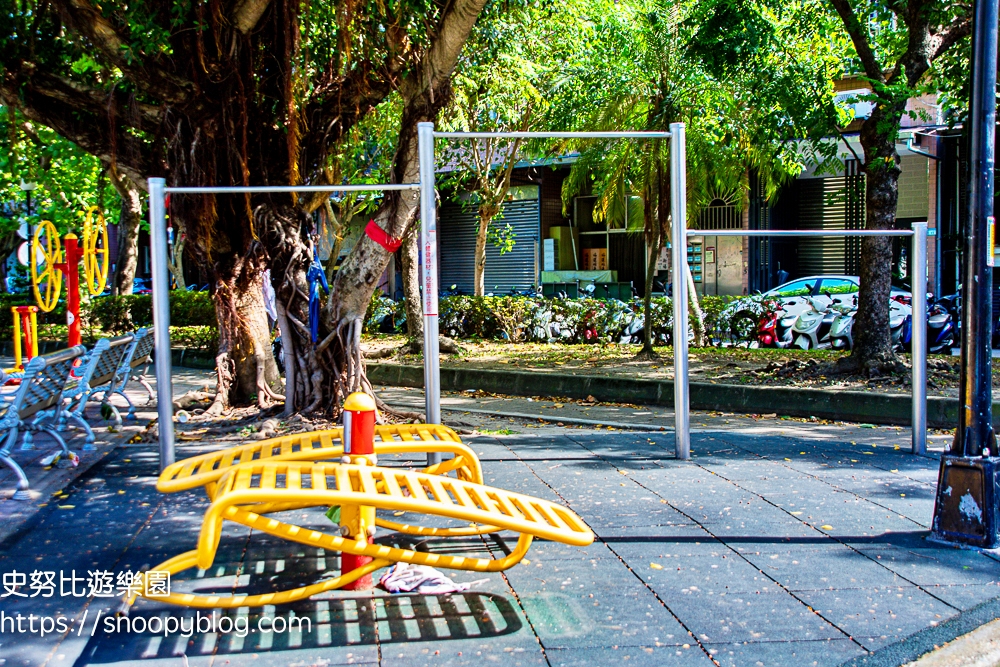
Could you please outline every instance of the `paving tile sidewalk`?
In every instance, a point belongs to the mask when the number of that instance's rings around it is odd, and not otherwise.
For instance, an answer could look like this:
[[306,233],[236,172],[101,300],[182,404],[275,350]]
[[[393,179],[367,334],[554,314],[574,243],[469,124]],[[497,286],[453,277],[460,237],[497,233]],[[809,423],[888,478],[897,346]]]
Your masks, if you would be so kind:
[[[907,454],[909,431],[696,416],[692,461],[674,460],[672,434],[562,428],[512,423],[515,435],[466,437],[482,458],[487,483],[568,504],[594,528],[598,541],[584,550],[537,540],[525,561],[503,574],[455,573],[457,581],[489,580],[467,593],[443,597],[336,592],[291,605],[217,614],[247,625],[247,633],[206,628],[189,636],[104,630],[117,601],[87,594],[59,596],[59,573],[86,577],[89,571],[125,572],[152,565],[194,546],[206,500],[201,492],[164,496],[155,491],[156,451],[153,444],[114,449],[69,487],[62,507],[44,506],[29,529],[0,542],[0,573],[56,571],[54,597],[0,598],[0,613],[65,618],[67,628],[45,635],[0,628],[0,665],[182,664],[197,665],[613,665],[837,665],[860,659],[877,662],[887,652],[960,618],[964,612],[1000,598],[1000,563],[993,555],[947,548],[926,541],[938,461]],[[174,580],[176,590],[261,592],[314,581],[340,567],[336,554],[283,542],[243,528],[227,528],[215,566],[207,572],[187,571]],[[139,602],[130,619],[197,619],[196,611]],[[514,545],[503,535],[463,540],[464,551],[500,554]],[[282,633],[260,631],[259,620],[308,619],[311,629]],[[391,533],[378,538],[429,551],[452,551],[456,544],[432,539],[408,542]],[[303,524],[330,527],[321,510],[297,511]],[[219,446],[210,443],[182,443],[179,458]]]
[[[30,487],[30,502],[16,501],[10,499],[17,482],[14,472],[0,463],[0,543],[24,526],[42,508],[51,503],[68,505],[52,496],[81,476],[116,448],[122,446],[143,429],[156,417],[156,403],[138,383],[130,382],[125,391],[136,407],[136,419],[125,420],[120,430],[109,429],[110,423],[99,416],[99,403],[88,404],[86,415],[97,437],[94,451],[84,451],[82,430],[71,423],[64,434],[69,449],[80,456],[78,467],[42,467],[39,461],[58,450],[58,444],[45,434],[36,436],[33,450],[22,451],[20,442],[14,446],[13,456],[28,476]],[[175,396],[191,389],[201,387],[205,381],[206,373],[187,369],[176,369],[174,380]],[[126,416],[126,402],[116,395],[112,400],[121,409],[122,417]],[[0,357],[0,365],[11,366],[14,360]]]

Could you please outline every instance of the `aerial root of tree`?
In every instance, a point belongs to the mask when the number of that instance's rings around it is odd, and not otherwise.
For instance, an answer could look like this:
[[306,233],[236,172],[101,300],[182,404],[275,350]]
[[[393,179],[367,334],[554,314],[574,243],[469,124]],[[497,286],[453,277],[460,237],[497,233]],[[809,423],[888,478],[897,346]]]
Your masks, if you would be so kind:
[[285,363],[285,414],[314,413],[334,417],[338,416],[344,399],[355,390],[375,394],[365,374],[361,344],[364,310],[349,307],[347,301],[340,302],[341,308],[330,318],[321,318],[317,341],[313,342],[310,328],[308,271],[312,256],[306,233],[310,224],[309,216],[299,208],[284,206],[260,206],[255,213],[256,224],[271,255],[272,266],[284,266],[283,274],[272,270],[272,283],[275,289],[279,329],[281,334]]
[[270,350],[270,335],[264,310],[260,278],[243,284],[218,282],[213,297],[219,322],[220,345],[216,361],[216,393],[212,404],[205,412],[211,416],[219,416],[233,405],[252,401],[262,410],[284,401],[284,397],[273,389],[280,381]]
[[[465,352],[465,348],[461,346],[458,342],[451,338],[440,334],[438,338],[439,352],[450,354],[460,354]],[[399,351],[405,354],[421,354],[423,351],[423,339],[410,338],[402,347]]]
[[634,357],[635,360],[640,361],[657,361],[663,358],[651,348],[647,348],[643,347]]

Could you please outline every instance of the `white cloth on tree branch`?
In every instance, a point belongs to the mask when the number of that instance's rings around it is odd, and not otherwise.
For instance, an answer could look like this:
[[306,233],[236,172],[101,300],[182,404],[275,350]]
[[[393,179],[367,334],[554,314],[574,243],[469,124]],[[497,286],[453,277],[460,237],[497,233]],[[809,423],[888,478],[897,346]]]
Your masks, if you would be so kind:
[[465,583],[457,583],[432,567],[405,563],[396,563],[380,579],[379,584],[390,593],[413,592],[429,595],[439,595],[457,592],[464,592],[475,586],[489,581],[489,579],[482,579]]
[[270,270],[266,269],[263,274],[262,290],[265,309],[272,322],[278,319],[276,308],[276,295],[271,282]]

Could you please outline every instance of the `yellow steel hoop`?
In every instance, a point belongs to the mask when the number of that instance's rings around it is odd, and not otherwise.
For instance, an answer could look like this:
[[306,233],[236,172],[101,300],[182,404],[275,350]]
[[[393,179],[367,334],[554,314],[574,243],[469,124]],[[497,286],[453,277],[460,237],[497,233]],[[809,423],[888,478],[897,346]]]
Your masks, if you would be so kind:
[[[33,289],[39,308],[46,313],[53,310],[58,302],[61,293],[62,273],[55,265],[62,262],[62,246],[60,238],[52,222],[46,220],[39,223],[35,231],[30,250],[30,265]],[[43,262],[43,266],[39,267],[39,259]]]
[[[103,213],[94,205],[88,209],[84,222],[83,237],[83,259],[85,279],[91,295],[96,296],[104,291],[107,280],[109,262],[108,239],[107,225]],[[93,218],[96,211],[96,220]]]

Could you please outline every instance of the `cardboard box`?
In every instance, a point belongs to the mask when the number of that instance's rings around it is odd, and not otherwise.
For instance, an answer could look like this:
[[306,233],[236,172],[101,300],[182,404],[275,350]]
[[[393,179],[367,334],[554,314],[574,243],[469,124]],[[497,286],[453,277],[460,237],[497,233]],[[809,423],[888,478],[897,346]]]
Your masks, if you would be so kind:
[[559,239],[543,239],[543,271],[554,271],[558,270],[559,249]]

